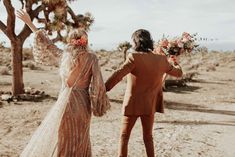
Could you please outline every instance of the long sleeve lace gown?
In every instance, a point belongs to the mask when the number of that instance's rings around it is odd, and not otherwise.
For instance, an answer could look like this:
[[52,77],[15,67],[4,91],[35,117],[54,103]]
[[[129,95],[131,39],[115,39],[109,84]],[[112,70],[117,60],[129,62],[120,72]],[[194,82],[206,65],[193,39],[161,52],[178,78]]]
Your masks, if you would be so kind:
[[40,125],[34,133],[29,142],[23,151],[20,157],[91,157],[91,146],[89,132],[91,115],[92,111],[95,116],[102,116],[110,107],[110,106],[106,93],[97,57],[93,54],[88,52],[79,54],[79,67],[77,71],[77,75],[76,80],[71,88],[68,87],[66,81],[68,78],[71,66],[71,55],[65,51],[64,52],[55,46],[43,30],[37,30],[34,41],[34,48],[33,52],[35,61],[42,64],[49,65],[60,65],[60,73],[62,81],[62,87],[59,94],[58,99]]

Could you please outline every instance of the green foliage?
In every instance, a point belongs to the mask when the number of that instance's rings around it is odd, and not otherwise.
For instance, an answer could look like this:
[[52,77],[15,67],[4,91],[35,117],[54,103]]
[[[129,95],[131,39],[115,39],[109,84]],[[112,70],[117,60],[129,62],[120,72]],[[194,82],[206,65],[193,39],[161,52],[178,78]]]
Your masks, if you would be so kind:
[[129,42],[125,41],[125,42],[119,44],[117,48],[119,51],[125,51],[129,50],[132,46]]
[[79,22],[80,20],[79,25],[79,26],[84,28],[85,30],[89,30],[91,25],[94,23],[94,18],[90,12],[88,12],[83,15],[81,14],[77,15],[78,19]]
[[39,23],[45,24],[44,25],[44,29],[47,30],[49,35],[52,35],[53,32],[57,32],[57,37],[53,40],[54,42],[59,41],[66,42],[66,39],[67,35],[63,36],[61,35],[61,31],[66,30],[67,34],[69,30],[79,28],[83,28],[87,31],[91,30],[90,29],[90,27],[94,22],[94,17],[89,12],[84,14],[85,15],[74,13],[72,9],[69,7],[68,2],[76,1],[74,0],[19,0],[22,4],[22,9],[25,5],[27,11],[32,9],[32,5],[35,4],[39,5],[44,6],[43,11],[42,9],[43,15],[43,17],[36,17]]

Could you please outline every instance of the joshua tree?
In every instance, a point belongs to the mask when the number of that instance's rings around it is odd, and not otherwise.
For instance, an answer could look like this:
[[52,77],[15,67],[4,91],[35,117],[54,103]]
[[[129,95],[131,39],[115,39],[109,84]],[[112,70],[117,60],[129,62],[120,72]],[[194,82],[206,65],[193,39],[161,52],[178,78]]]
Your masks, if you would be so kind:
[[126,55],[128,50],[132,47],[130,43],[126,41],[124,42],[119,44],[118,49],[119,51],[123,52],[124,57],[123,55],[124,58],[124,62],[126,59]]
[[[32,20],[37,19],[39,23],[43,23],[45,28],[51,36],[53,32],[57,32],[57,36],[52,40],[55,42],[60,41],[65,42],[65,36],[62,36],[61,31],[65,30],[69,30],[69,28],[75,28],[84,27],[85,29],[89,29],[89,27],[94,21],[93,17],[88,13],[84,15],[76,15],[73,11],[68,5],[68,2],[75,0],[20,0],[23,9],[24,7],[29,14]],[[13,5],[11,0],[0,0],[0,2],[5,6],[7,13],[7,21],[5,25],[1,20],[0,23],[0,28],[10,41],[11,44],[12,62],[13,77],[12,84],[12,92],[14,96],[20,94],[24,92],[23,76],[22,61],[22,53],[23,45],[28,36],[32,33],[28,26],[24,24],[24,26],[19,34],[15,34],[15,19],[16,21],[15,13],[15,9]],[[43,17],[39,17],[39,13],[43,12]],[[48,18],[50,14],[53,14],[52,18]],[[38,6],[33,10],[33,5]]]

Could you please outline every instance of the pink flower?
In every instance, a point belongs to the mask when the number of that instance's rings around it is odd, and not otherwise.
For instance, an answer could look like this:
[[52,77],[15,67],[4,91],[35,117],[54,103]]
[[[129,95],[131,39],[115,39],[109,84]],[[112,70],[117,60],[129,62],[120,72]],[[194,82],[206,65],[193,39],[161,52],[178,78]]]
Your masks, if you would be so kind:
[[185,32],[182,34],[182,42],[187,42],[192,39],[192,37],[189,33]]
[[167,47],[169,43],[170,42],[166,39],[162,39],[159,44],[161,46],[159,47],[167,48]]
[[175,39],[171,40],[170,40],[168,44],[168,49],[172,47],[177,47],[178,45],[177,40]]
[[184,43],[179,39],[178,38],[177,43],[178,47],[183,48],[184,47]]
[[181,41],[184,43],[188,42],[189,40],[189,39],[184,37],[184,39],[183,37]]
[[186,38],[190,37],[191,39],[191,35],[189,33],[185,32],[182,34],[182,37],[186,37]]

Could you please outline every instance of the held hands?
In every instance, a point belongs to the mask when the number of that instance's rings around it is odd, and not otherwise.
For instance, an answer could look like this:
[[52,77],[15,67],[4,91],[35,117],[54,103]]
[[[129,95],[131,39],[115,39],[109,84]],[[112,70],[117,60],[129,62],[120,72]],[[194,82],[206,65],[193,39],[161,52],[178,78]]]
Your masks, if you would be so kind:
[[178,57],[174,55],[170,55],[169,59],[167,60],[174,65],[180,65],[178,64],[179,62],[179,57]]
[[27,24],[33,32],[37,31],[37,29],[34,24],[33,24],[29,15],[25,10],[21,9],[19,10],[17,10],[17,17]]

